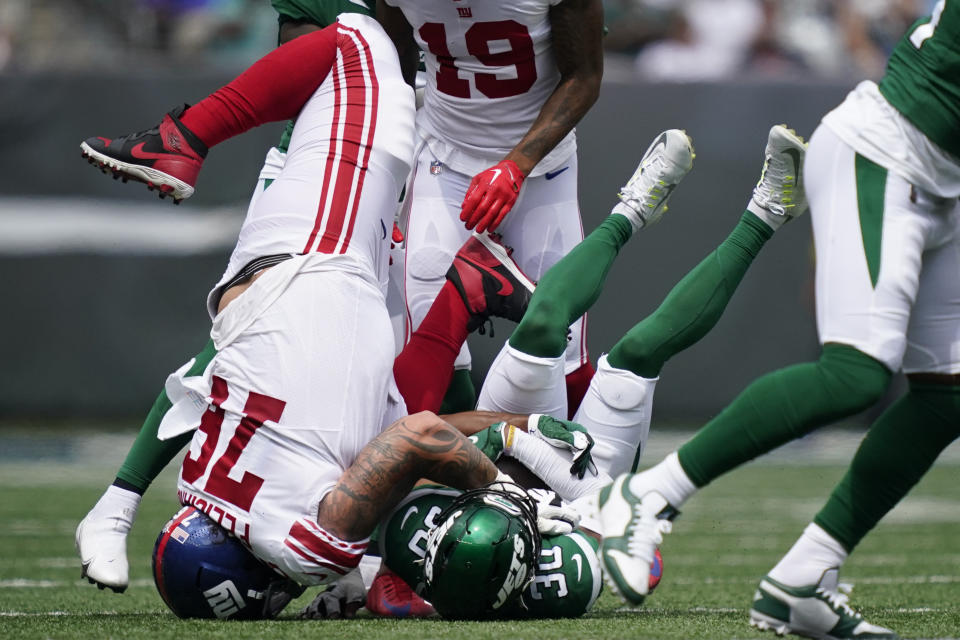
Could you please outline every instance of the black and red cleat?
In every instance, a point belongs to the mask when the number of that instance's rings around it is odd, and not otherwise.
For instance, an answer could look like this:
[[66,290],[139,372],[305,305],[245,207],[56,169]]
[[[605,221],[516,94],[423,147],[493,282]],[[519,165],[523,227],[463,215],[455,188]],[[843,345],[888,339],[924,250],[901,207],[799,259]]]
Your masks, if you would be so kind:
[[179,118],[186,109],[186,104],[169,112],[157,127],[117,138],[91,137],[80,144],[83,157],[106,173],[112,173],[114,178],[132,179],[147,184],[149,190],[158,190],[161,198],[170,195],[176,204],[193,194],[197,177],[207,152],[207,147],[199,138],[183,125]]
[[424,618],[436,615],[435,608],[414,592],[412,588],[397,575],[384,567],[374,580],[367,594],[366,607],[372,614],[380,617],[403,618]]
[[470,331],[480,328],[490,316],[505,318],[517,322],[521,320],[532,295],[535,285],[521,270],[511,257],[512,252],[502,244],[497,234],[482,234],[474,233],[458,251],[446,276],[457,289],[472,317],[468,327]]

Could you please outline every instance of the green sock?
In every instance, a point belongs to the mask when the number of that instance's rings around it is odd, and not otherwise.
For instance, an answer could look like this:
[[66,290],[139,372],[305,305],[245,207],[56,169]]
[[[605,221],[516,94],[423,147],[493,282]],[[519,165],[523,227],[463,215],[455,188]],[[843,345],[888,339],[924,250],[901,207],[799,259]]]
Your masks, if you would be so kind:
[[848,552],[908,493],[932,465],[940,453],[960,435],[960,386],[911,383],[909,391],[888,409],[876,420],[858,449],[846,474],[834,490],[828,501],[813,521],[842,544]]
[[608,361],[611,366],[628,370],[643,378],[655,378],[669,358],[698,341],[715,326],[748,268],[763,246],[773,235],[773,230],[750,212],[745,212],[732,232],[717,248],[675,285],[658,309],[630,330],[609,352]]
[[855,414],[874,404],[884,393],[892,376],[889,370],[878,361],[847,345],[829,343],[824,345],[820,359],[816,362],[796,365],[770,373],[754,381],[728,406],[678,450],[680,465],[696,486],[701,487],[728,471],[823,425]]
[[474,410],[476,406],[476,391],[472,379],[470,370],[464,369],[456,369],[453,374],[440,408],[440,414],[450,414]]
[[[163,469],[192,439],[193,433],[189,432],[162,442],[157,437],[158,429],[163,417],[172,405],[163,389],[157,398],[143,424],[140,431],[117,474],[115,484],[142,494]],[[188,372],[188,376],[200,375],[213,358],[216,352],[211,339],[195,357],[195,362]]]
[[585,313],[600,295],[606,275],[619,251],[631,236],[632,229],[628,220],[622,215],[614,214],[609,216],[579,244],[545,273],[539,283],[521,322],[510,337],[509,344],[517,350],[538,357],[558,357],[566,350],[568,326]]

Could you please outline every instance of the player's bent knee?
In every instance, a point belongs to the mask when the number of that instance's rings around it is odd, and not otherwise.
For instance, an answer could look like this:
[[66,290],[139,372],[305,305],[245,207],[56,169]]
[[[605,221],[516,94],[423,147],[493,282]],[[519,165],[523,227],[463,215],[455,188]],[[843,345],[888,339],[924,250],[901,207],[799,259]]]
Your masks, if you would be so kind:
[[828,384],[836,389],[835,397],[841,398],[852,409],[865,409],[879,401],[888,387],[893,373],[884,365],[874,358],[851,346],[837,343],[827,343],[824,347],[817,365]]

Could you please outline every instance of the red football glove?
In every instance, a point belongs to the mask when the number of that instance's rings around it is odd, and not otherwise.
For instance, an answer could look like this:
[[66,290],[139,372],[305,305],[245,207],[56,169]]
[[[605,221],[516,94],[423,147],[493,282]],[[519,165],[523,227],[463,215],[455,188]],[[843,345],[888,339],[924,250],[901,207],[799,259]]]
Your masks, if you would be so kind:
[[460,219],[465,222],[466,229],[476,229],[477,232],[494,231],[513,206],[518,196],[524,176],[514,161],[504,160],[499,163],[483,171],[475,176],[468,188],[461,209]]

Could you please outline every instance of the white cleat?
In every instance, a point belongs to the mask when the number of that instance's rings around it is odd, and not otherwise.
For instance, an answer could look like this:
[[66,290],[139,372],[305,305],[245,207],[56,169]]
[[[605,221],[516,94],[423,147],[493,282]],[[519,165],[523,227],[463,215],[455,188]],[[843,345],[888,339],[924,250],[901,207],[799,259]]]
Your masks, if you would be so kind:
[[621,203],[614,207],[613,212],[626,216],[633,227],[634,231],[657,222],[667,210],[666,203],[675,187],[691,169],[695,155],[691,140],[684,130],[672,129],[660,134],[649,147],[640,162],[635,172],[618,194]]
[[131,494],[124,499],[125,505],[109,502],[110,494],[105,495],[78,525],[75,536],[76,548],[82,564],[81,578],[85,578],[92,584],[96,584],[100,589],[109,588],[115,592],[122,593],[129,585],[129,565],[126,552],[126,540],[136,514],[140,496],[130,492],[124,492]]
[[665,534],[671,532],[672,520],[678,513],[659,492],[651,490],[639,496],[630,491],[630,480],[634,474],[623,474],[602,490],[599,496],[599,517],[603,530],[601,553],[607,584],[626,601],[635,605],[642,603],[650,588],[650,575],[656,552]]
[[803,214],[807,208],[803,182],[803,164],[807,146],[803,139],[785,125],[775,125],[770,129],[767,142],[763,169],[747,209],[762,219],[775,229],[787,221]]
[[791,634],[824,640],[899,640],[900,636],[891,630],[866,622],[861,615],[849,606],[847,593],[841,593],[843,586],[838,584],[838,569],[830,569],[825,572],[817,584],[800,587],[790,587],[778,582],[767,576],[760,583],[755,593],[750,613],[750,624],[759,630],[770,630],[780,636]]

